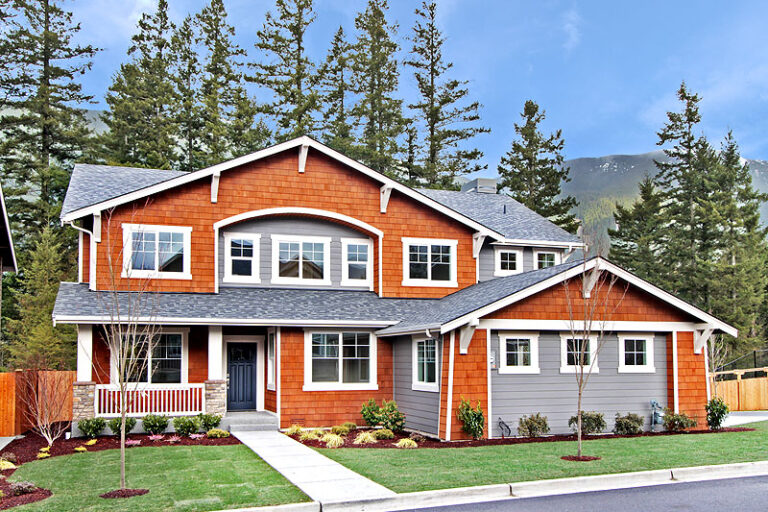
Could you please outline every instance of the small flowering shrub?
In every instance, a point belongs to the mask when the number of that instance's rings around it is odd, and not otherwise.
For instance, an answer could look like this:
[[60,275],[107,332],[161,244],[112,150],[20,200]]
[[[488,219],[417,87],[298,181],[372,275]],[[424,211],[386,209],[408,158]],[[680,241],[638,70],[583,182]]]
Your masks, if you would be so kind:
[[331,433],[327,433],[329,434],[324,435],[321,441],[324,442],[327,448],[338,448],[344,445],[344,441],[343,437],[337,434]]
[[377,443],[377,440],[373,433],[367,431],[365,432],[361,432],[354,438],[353,444],[357,445],[364,444],[370,444]]
[[209,414],[203,413],[198,416],[199,424],[202,428],[206,432],[219,427],[222,419],[222,415],[213,414]]
[[37,488],[34,483],[26,481],[20,482],[14,482],[10,483],[10,493],[14,496],[18,496],[28,494],[35,492]]
[[148,439],[152,441],[160,441],[164,439],[164,435],[158,434],[148,435]]
[[384,428],[385,429],[381,429],[374,431],[374,437],[378,440],[394,439],[394,434],[391,430]]
[[[121,427],[122,419],[119,417],[115,418],[112,418],[107,424],[111,432],[115,435],[119,435]],[[136,426],[137,420],[132,417],[125,417],[125,430],[126,434],[130,432]]]
[[197,440],[202,438],[205,437],[205,434],[197,433],[193,434],[191,434],[189,435],[190,439]]
[[167,416],[149,414],[142,418],[143,427],[146,432],[150,434],[160,434],[164,433],[167,428],[169,420]]
[[51,456],[50,453],[44,452],[39,452],[36,456],[37,459],[45,459],[50,457]]
[[168,443],[173,444],[177,443],[181,441],[181,437],[177,436],[178,435],[175,435],[168,437],[166,440]]
[[125,445],[128,447],[140,446],[141,442],[140,440],[129,439],[125,441]]
[[102,433],[106,426],[106,421],[102,418],[91,418],[89,419],[85,419],[78,421],[78,427],[86,437],[92,438],[96,437]]
[[350,430],[346,427],[342,425],[339,425],[331,427],[331,431],[332,433],[340,436],[344,436],[348,435]]
[[177,434],[184,436],[188,436],[199,431],[200,427],[200,423],[198,418],[187,417],[181,416],[183,417],[177,417],[173,419],[174,428]]
[[286,430],[285,434],[289,436],[299,435],[302,431],[302,427],[300,425],[294,424],[293,424]]
[[14,463],[6,459],[0,459],[0,471],[10,470],[12,469],[16,469],[17,467]]
[[418,444],[413,440],[409,438],[403,438],[405,439],[401,439],[394,445],[398,448],[405,449],[414,449],[418,447]]
[[74,452],[81,453],[86,452],[89,450],[84,446],[79,446],[75,448],[74,447]]
[[518,425],[518,435],[525,437],[537,437],[549,433],[548,418],[539,413],[535,413],[528,416],[525,415],[520,418]]
[[224,430],[218,428],[214,428],[209,430],[206,434],[208,438],[216,439],[214,438],[225,438],[230,437],[230,433]]
[[18,459],[14,452],[6,452],[1,458],[0,456],[0,461],[3,460],[16,464],[18,461]]
[[379,423],[379,419],[380,407],[372,397],[368,402],[364,403],[361,409],[361,415],[365,421],[369,426],[377,426]]
[[92,446],[96,444],[97,444],[98,440],[96,439],[91,439],[84,443],[85,446]]

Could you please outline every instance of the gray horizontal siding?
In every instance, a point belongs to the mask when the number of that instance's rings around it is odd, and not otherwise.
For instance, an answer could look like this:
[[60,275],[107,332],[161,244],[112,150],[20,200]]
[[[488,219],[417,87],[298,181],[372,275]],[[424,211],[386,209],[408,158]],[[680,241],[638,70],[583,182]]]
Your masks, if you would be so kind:
[[[501,436],[498,424],[499,417],[508,425],[516,436],[519,417],[537,412],[547,416],[551,433],[569,433],[568,419],[576,413],[577,394],[576,375],[560,373],[560,346],[561,340],[559,332],[541,332],[539,339],[539,361],[541,373],[530,375],[499,374],[497,369],[492,369],[492,413],[491,424],[493,436]],[[654,399],[664,406],[667,402],[666,336],[658,333],[654,339],[654,354],[655,374],[638,374],[618,373],[618,337],[610,333],[598,357],[599,373],[593,374],[590,378],[583,396],[583,410],[604,413],[608,431],[612,430],[616,413],[633,412],[644,416],[647,430],[650,426],[650,411],[649,402]],[[492,349],[495,361],[499,361],[499,339],[497,331],[492,331]]]
[[[439,422],[439,406],[440,392],[415,391],[411,389],[412,381],[412,343],[411,336],[399,337],[393,342],[394,356],[394,398],[398,405],[399,410],[406,415],[406,428],[437,435]],[[442,343],[438,343],[438,358],[437,364],[438,383],[440,379],[440,357],[442,352],[441,347]]]
[[[490,243],[490,241],[486,241],[481,249],[479,256],[479,281],[484,281],[492,279],[496,277],[494,274],[495,270],[495,246]],[[534,270],[534,264],[533,254],[534,248],[530,247],[523,247],[523,272]],[[562,249],[540,248],[543,250],[547,250],[560,253],[562,258]],[[508,247],[512,249],[518,250],[522,247]]]
[[[331,222],[316,219],[297,217],[288,218],[270,218],[247,221],[230,226],[220,231],[219,242],[219,279],[221,284],[230,287],[269,287],[273,286],[283,288],[304,287],[300,285],[272,284],[272,235],[290,235],[331,237],[330,260],[331,285],[321,285],[308,282],[307,287],[331,289],[340,289],[342,274],[342,247],[341,238],[369,238],[363,234],[348,227]],[[229,232],[248,233],[261,233],[259,249],[259,269],[261,282],[256,284],[238,283],[224,283],[224,267],[226,263],[224,241],[224,235]],[[344,289],[360,289],[367,290],[367,287],[353,287],[345,286]]]

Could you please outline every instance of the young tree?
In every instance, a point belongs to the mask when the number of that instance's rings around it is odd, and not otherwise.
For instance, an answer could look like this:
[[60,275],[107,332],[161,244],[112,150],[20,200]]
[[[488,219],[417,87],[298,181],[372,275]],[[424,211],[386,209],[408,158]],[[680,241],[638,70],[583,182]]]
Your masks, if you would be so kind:
[[138,21],[138,31],[133,37],[128,53],[132,60],[121,66],[105,98],[109,108],[102,118],[109,129],[103,137],[107,161],[134,166],[163,169],[170,168],[174,158],[173,152],[177,130],[173,114],[176,98],[171,68],[172,64],[171,39],[174,27],[168,16],[168,0],[159,0],[155,13],[144,13]]
[[187,16],[175,31],[171,39],[172,71],[171,75],[175,86],[176,101],[174,105],[174,122],[177,128],[176,144],[177,150],[174,156],[175,166],[178,170],[191,171],[201,168],[200,161],[203,150],[201,112],[199,101],[200,89],[200,76],[201,72],[196,43],[197,37],[193,17]]
[[385,19],[388,8],[388,0],[369,0],[365,10],[356,16],[355,25],[359,33],[353,52],[354,92],[359,95],[359,100],[352,110],[352,116],[355,121],[355,125],[361,127],[361,134],[352,155],[369,167],[380,172],[394,177],[397,157],[401,150],[398,140],[404,129],[405,124],[402,114],[402,100],[394,98],[398,88],[399,71],[396,56],[399,46],[393,39],[398,27]]
[[456,176],[479,171],[488,167],[477,162],[484,154],[478,148],[465,148],[466,144],[479,134],[491,132],[488,128],[478,126],[480,104],[476,101],[467,102],[469,96],[468,81],[460,81],[446,76],[454,65],[443,58],[444,37],[437,25],[437,3],[431,0],[426,0],[415,11],[418,20],[413,28],[411,56],[403,65],[413,68],[420,99],[408,107],[417,111],[417,118],[424,127],[423,146],[424,157],[420,169],[422,173],[420,182],[430,187],[452,185]]
[[267,13],[263,28],[257,32],[258,39],[255,46],[263,60],[251,64],[255,71],[254,75],[246,78],[271,91],[273,98],[272,102],[261,106],[261,111],[274,121],[277,127],[275,137],[279,142],[304,135],[312,135],[316,129],[315,113],[319,110],[319,96],[315,88],[317,82],[316,67],[307,55],[305,38],[307,30],[315,19],[312,0],[276,0],[276,14]]
[[321,101],[323,108],[323,115],[321,120],[322,138],[327,145],[343,153],[348,153],[354,142],[353,128],[350,122],[350,104],[352,91],[351,46],[347,41],[343,28],[339,27],[333,39],[325,61],[319,73],[320,81],[319,85],[322,92]]
[[539,125],[545,118],[545,114],[533,100],[527,100],[521,115],[524,121],[523,125],[515,123],[515,130],[520,138],[512,142],[511,149],[501,159],[498,169],[500,177],[499,189],[534,211],[547,218],[568,231],[575,233],[579,224],[571,211],[579,204],[573,196],[561,197],[561,183],[570,181],[569,175],[570,169],[564,165],[564,158],[562,154],[564,144],[561,129],[547,136],[541,133]]

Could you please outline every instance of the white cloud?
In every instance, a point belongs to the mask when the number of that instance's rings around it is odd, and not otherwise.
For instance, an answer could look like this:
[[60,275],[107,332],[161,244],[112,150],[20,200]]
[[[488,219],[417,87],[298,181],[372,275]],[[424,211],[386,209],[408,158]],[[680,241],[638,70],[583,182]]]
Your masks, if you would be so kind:
[[571,8],[563,14],[561,22],[561,28],[565,35],[565,40],[562,47],[568,52],[572,51],[580,42],[581,38],[581,32],[580,28],[582,21],[582,19],[575,8]]

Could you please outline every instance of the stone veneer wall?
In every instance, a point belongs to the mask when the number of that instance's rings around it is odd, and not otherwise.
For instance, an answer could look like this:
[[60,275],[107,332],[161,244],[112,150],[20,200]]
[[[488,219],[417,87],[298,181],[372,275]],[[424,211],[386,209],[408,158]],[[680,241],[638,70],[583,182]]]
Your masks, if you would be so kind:
[[73,383],[73,412],[72,421],[76,422],[83,419],[92,418],[95,416],[95,391],[96,383],[87,381],[77,381]]
[[226,412],[226,400],[227,396],[226,391],[226,380],[205,380],[205,412],[209,414],[219,414],[224,415]]

